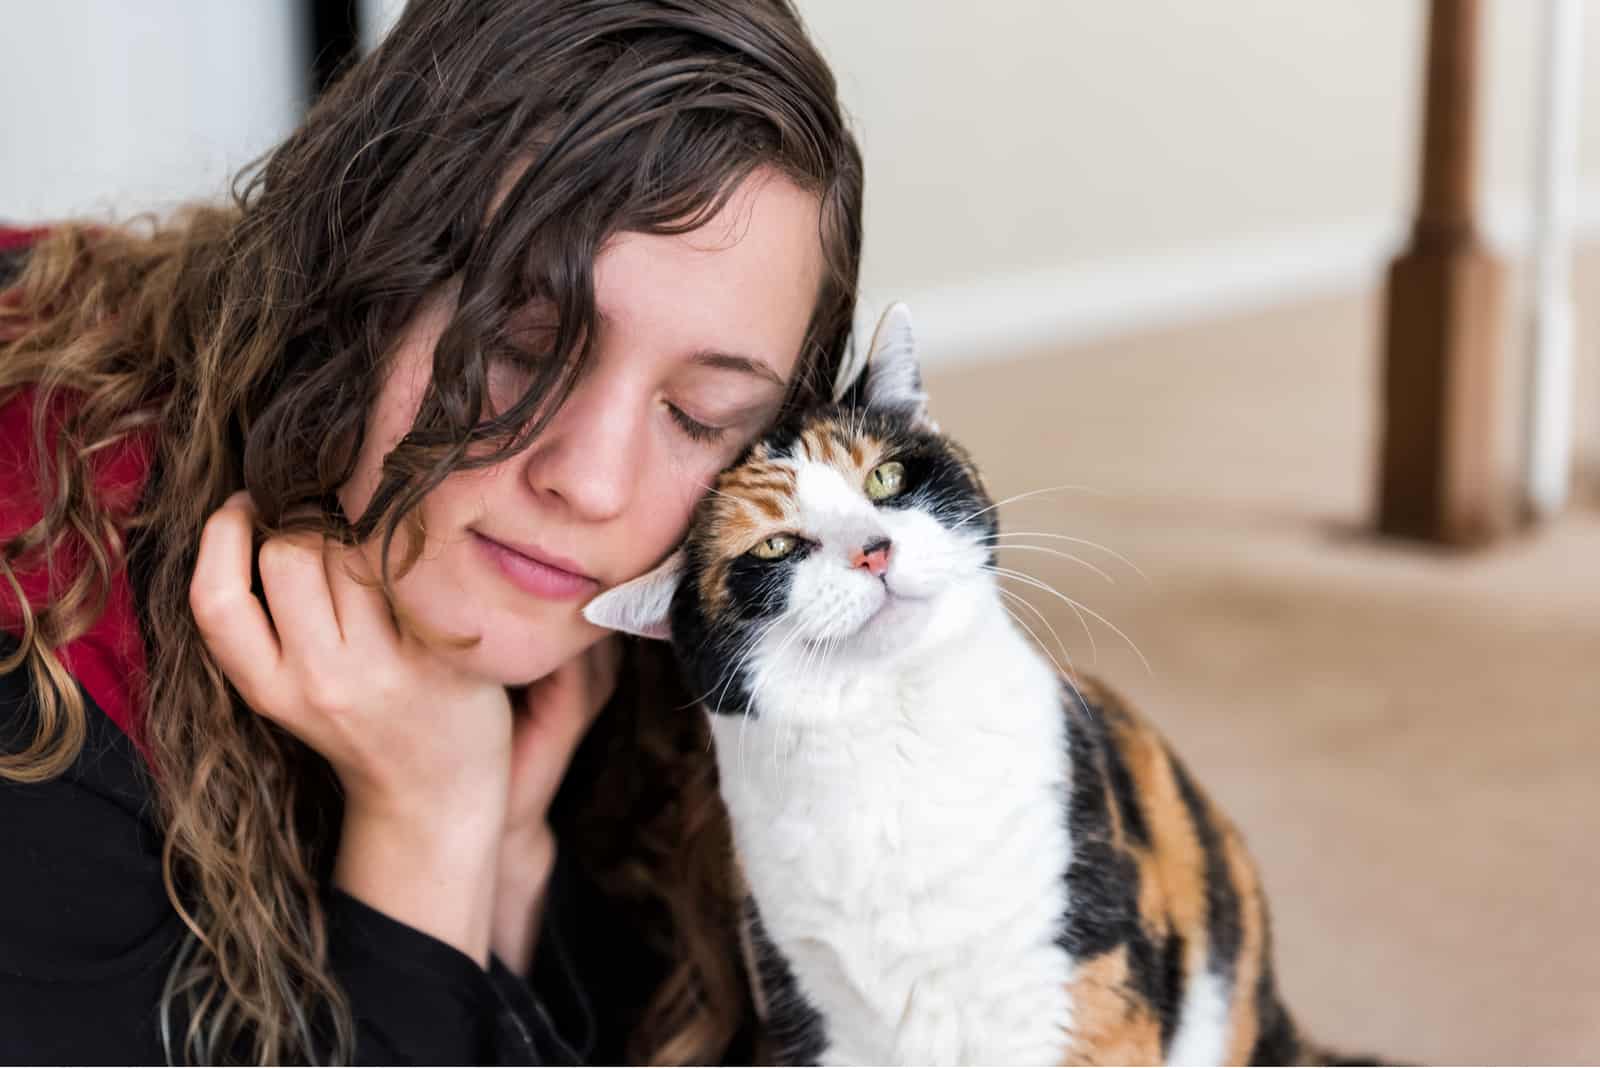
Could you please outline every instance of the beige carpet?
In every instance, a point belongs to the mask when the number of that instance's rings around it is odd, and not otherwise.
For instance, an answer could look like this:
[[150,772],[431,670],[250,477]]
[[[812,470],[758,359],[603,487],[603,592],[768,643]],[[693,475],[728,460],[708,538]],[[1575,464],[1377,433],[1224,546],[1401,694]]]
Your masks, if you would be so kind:
[[[1049,553],[1018,551],[1004,561],[1054,585],[1123,629],[1150,662],[1148,674],[1124,641],[1091,617],[1100,673],[1126,691],[1164,728],[1253,844],[1272,900],[1283,987],[1305,1028],[1330,1044],[1421,1062],[1600,1062],[1600,510],[1593,495],[1557,524],[1482,554],[1447,557],[1366,535],[1374,441],[1379,301],[1367,296],[1333,299],[929,377],[938,417],[977,452],[998,497],[1067,483],[1088,488],[1028,497],[1003,509],[1007,529],[1085,537],[1128,557],[1149,579],[1100,550],[1055,540],[1017,539],[1079,554],[1111,574],[1114,584]],[[1018,585],[1048,617],[1080,668],[1095,662],[1082,626],[1065,604]],[[1583,366],[1584,432],[1600,438],[1600,376],[1591,357]],[[1584,349],[1600,348],[1600,312],[1579,325]],[[1600,262],[1586,261],[1579,281],[1600,292]]]

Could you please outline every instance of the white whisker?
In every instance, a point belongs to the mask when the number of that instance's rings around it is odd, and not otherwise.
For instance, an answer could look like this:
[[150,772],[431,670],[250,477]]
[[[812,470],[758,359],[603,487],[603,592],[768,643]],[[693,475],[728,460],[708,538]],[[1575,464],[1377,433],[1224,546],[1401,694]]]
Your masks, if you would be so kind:
[[[1068,668],[1076,672],[1071,655],[1058,633],[1043,612],[1019,594],[997,585],[996,589],[1006,598],[1020,603],[1029,609],[1044,625],[1051,633],[1066,662]],[[1061,664],[1051,655],[1052,662],[1056,664],[1058,670],[1063,670]],[[1026,628],[1036,641],[1039,640],[1030,628]]]
[[970,514],[953,525],[951,529],[958,528],[971,520],[1009,503],[1046,494],[1060,492],[1084,492],[1098,495],[1103,492],[1093,488],[1079,485],[1061,485],[1028,491],[999,500],[984,508]]
[[1098,667],[1098,645],[1084,614],[1079,611],[1077,603],[1071,599],[1048,587],[1042,582],[1024,574],[1011,569],[986,566],[984,569],[999,577],[1010,578],[1028,583],[1036,588],[1040,588],[1055,595],[1068,604],[1069,609],[1073,611],[1080,624],[1090,645],[1092,660],[1091,666]]
[[1075,555],[1046,547],[1021,544],[1003,544],[995,547],[1003,550],[1032,551],[1053,555],[1081,565],[1109,583],[1115,585],[1115,578],[1093,563]]
[[[790,631],[768,659],[768,663],[764,668],[758,669],[751,681],[750,701],[753,709],[759,701],[760,694],[766,689],[770,677],[779,670],[788,647],[796,641],[803,632],[800,623],[786,613],[783,618],[790,618],[793,625]],[[776,732],[781,729],[781,724],[769,725]],[[741,754],[741,774],[744,767]],[[741,731],[741,751],[742,749],[742,735]],[[746,716],[746,724],[750,718]]]
[[[752,677],[747,698],[750,706],[742,711],[737,750],[737,760],[741,775],[746,774],[745,751],[745,743],[751,720],[755,713],[755,705],[757,697],[757,679]],[[765,626],[756,638],[749,643],[745,655],[740,660],[724,689],[734,681],[760,642],[764,640],[771,631],[788,618],[787,613],[780,615]]]
[[[819,652],[819,642],[809,639],[802,644],[802,658],[793,684],[803,693],[811,679],[812,666]],[[785,722],[775,725],[779,728],[773,731],[773,776],[778,777],[778,759],[780,748],[779,740],[784,733]],[[780,786],[783,780],[779,778]]]
[[1061,600],[1076,611],[1084,612],[1104,625],[1124,641],[1140,660],[1147,673],[1154,674],[1149,662],[1137,645],[1121,629],[1097,612],[1063,594],[1048,584],[1024,573],[1002,568],[985,568],[991,571],[1026,583]]
[[979,540],[990,541],[1012,537],[1039,537],[1069,542],[1096,549],[1105,553],[1134,571],[1142,579],[1150,583],[1149,576],[1127,557],[1099,543],[1087,539],[1051,532],[1029,531],[1003,531]]
[[[743,665],[759,644],[777,625],[783,621],[784,616],[780,616],[761,627],[732,658],[735,662],[732,670],[725,675],[716,705],[715,712],[720,715],[722,704],[732,683],[736,680]],[[709,691],[700,701],[707,701],[710,697]]]
[[[1064,681],[1081,704],[1088,706],[1076,684],[1075,676],[1076,672],[1064,670],[1061,665],[1048,651],[1029,625],[1020,618],[1008,607],[1002,605],[1003,610],[1030,635],[1056,668],[1058,676]],[[1005,595],[1018,601],[1031,610],[1049,627],[1049,622],[1038,609],[1025,599],[1014,593],[1002,590]],[[1071,665],[1070,654],[1067,661]]]

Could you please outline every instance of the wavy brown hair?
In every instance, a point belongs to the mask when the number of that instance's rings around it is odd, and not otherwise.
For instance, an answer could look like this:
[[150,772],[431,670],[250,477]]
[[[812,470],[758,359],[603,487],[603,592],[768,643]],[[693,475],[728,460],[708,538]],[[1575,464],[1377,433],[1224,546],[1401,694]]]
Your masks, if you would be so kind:
[[[240,176],[229,203],[126,226],[60,224],[35,247],[0,313],[0,403],[34,388],[38,413],[70,397],[64,420],[35,419],[44,518],[0,546],[0,576],[22,602],[19,574],[67,558],[77,566],[43,603],[21,605],[20,645],[0,666],[31,671],[40,700],[38,730],[24,750],[0,757],[0,777],[29,782],[61,773],[84,740],[86,705],[56,653],[98,615],[119,567],[134,581],[150,666],[141,736],[162,823],[169,894],[192,932],[173,970],[161,1012],[188,1023],[165,1034],[169,1058],[272,1062],[350,1058],[351,1014],[329,970],[320,892],[337,845],[338,797],[329,768],[315,753],[243,705],[205,648],[186,603],[203,522],[236,489],[250,490],[267,534],[293,528],[390,544],[427,493],[454,471],[495,463],[524,448],[565,400],[588,358],[595,320],[593,264],[607,238],[619,232],[684,233],[715,213],[745,176],[769,168],[818,197],[826,268],[788,406],[808,405],[826,393],[848,340],[860,254],[861,165],[829,72],[787,0],[414,0],[380,46],[338,79],[289,138]],[[699,1061],[721,1057],[749,1011],[727,876],[729,845],[698,720],[685,712],[659,651],[635,645],[604,749],[572,847],[600,884],[645,925],[671,963],[631,1040],[638,1060]],[[459,280],[459,305],[434,354],[434,373],[412,430],[385,459],[380,487],[364,515],[344,517],[334,493],[351,475],[387,352],[427,295]],[[534,299],[558,310],[554,351],[519,404],[492,416],[485,410],[485,367],[512,339],[511,316]],[[96,488],[97,459],[130,440],[152,449],[152,477],[139,501],[118,500]]]

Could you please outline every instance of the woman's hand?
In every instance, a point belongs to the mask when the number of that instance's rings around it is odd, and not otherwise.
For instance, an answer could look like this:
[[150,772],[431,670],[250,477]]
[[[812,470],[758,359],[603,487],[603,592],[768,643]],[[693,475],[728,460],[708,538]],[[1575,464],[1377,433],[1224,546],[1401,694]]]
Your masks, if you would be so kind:
[[483,963],[488,954],[498,856],[507,822],[513,713],[504,687],[456,672],[426,646],[399,633],[382,592],[370,583],[361,554],[314,537],[273,537],[258,553],[266,606],[251,591],[252,540],[255,514],[246,492],[231,497],[206,523],[189,599],[202,639],[250,708],[285,728],[330,761],[347,795],[344,828],[334,877],[343,888],[382,911],[451,943]]
[[504,834],[501,845],[495,907],[493,949],[518,974],[525,974],[531,962],[543,912],[545,893],[555,860],[556,842],[548,822],[548,811],[577,747],[614,690],[622,657],[621,640],[610,634],[517,695],[511,757],[511,775]]

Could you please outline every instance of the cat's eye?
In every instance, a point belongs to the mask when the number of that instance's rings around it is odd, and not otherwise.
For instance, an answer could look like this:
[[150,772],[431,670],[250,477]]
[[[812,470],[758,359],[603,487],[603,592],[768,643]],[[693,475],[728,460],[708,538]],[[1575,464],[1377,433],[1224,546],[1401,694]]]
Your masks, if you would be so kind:
[[873,469],[868,476],[865,487],[868,497],[876,502],[891,498],[902,492],[905,484],[905,466],[898,462],[889,462],[880,465]]
[[784,534],[778,534],[765,539],[750,550],[752,556],[765,560],[779,560],[791,554],[798,545],[798,539],[792,535]]

